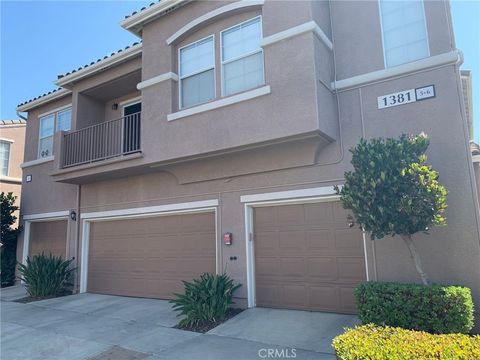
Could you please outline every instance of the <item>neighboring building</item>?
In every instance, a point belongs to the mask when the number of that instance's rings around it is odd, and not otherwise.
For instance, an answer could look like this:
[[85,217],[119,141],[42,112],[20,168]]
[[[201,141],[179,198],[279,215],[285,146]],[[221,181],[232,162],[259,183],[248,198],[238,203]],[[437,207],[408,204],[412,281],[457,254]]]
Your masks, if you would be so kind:
[[465,105],[465,111],[467,120],[470,139],[472,140],[474,135],[473,120],[473,106],[472,83],[472,78],[470,70],[462,70],[460,71],[463,93],[463,97]]
[[472,288],[475,303],[480,304],[480,251],[478,203],[474,199],[474,174],[470,161],[468,135],[459,98],[461,53],[453,47],[449,6],[443,1],[378,2],[370,1],[161,1],[125,18],[120,25],[141,38],[142,42],[59,77],[55,82],[61,89],[19,105],[17,110],[28,114],[22,196],[22,216],[26,228],[19,242],[22,253],[19,260],[42,249],[77,259],[78,291],[169,299],[183,287],[181,281],[206,272],[227,272],[242,285],[236,301],[243,305],[355,313],[352,289],[363,280],[420,281],[403,242],[389,237],[372,243],[356,228],[351,228],[332,186],[343,183],[345,171],[351,169],[349,150],[362,138],[388,137],[425,132],[432,138],[428,157],[448,191],[447,227],[433,228],[430,235],[417,235],[417,245],[433,282],[461,284]]
[[23,162],[23,158],[25,143],[25,136],[26,122],[23,120],[0,120],[0,164],[1,168],[0,177],[0,192],[8,193],[11,192],[17,197],[17,205],[19,205],[20,201],[22,177],[22,170],[20,166]]
[[472,141],[470,143],[472,158],[476,184],[477,192],[477,198],[480,194],[480,146]]

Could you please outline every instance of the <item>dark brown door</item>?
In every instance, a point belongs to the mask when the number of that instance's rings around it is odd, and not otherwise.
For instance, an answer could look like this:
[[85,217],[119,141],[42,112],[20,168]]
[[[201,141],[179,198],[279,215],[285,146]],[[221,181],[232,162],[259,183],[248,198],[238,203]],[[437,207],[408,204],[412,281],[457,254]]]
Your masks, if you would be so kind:
[[124,107],[123,136],[123,153],[127,154],[139,151],[141,148],[140,140],[141,124],[141,103],[139,102],[134,104],[130,105]]
[[365,280],[365,269],[362,233],[356,228],[350,228],[347,223],[347,213],[341,206],[339,201],[254,208],[254,238],[256,293],[256,306],[348,313],[356,313],[353,298],[353,288],[360,282]]
[[39,254],[43,252],[47,255],[51,253],[56,256],[61,256],[64,260],[66,257],[67,227],[67,220],[61,220],[57,221],[35,222],[31,224],[30,232],[29,251],[29,256]]
[[165,216],[138,219],[110,221],[91,223],[91,229],[89,247],[89,258],[87,288],[91,292],[107,294],[155,298],[166,299],[171,299],[174,293],[181,293],[183,289],[182,280],[191,280],[206,272],[215,273],[215,225],[214,212]]

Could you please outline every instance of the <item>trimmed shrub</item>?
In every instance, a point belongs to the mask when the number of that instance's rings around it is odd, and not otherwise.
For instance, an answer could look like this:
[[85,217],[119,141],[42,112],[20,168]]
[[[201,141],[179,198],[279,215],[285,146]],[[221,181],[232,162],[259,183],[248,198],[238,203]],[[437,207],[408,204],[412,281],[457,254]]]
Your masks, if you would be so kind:
[[210,322],[216,322],[224,320],[226,314],[228,309],[233,303],[233,293],[241,286],[240,284],[234,285],[233,281],[227,274],[217,275],[205,273],[198,279],[195,279],[191,282],[184,281],[185,289],[184,294],[174,294],[177,298],[170,301],[173,305],[173,309],[180,312],[178,316],[185,316],[178,324],[179,327],[191,327]]
[[372,323],[378,325],[386,325],[408,329],[426,331],[432,333],[467,333],[472,329],[474,308],[470,288],[458,286],[447,286],[435,285],[425,286],[417,284],[407,284],[380,282],[368,282],[359,285],[354,292],[355,299],[358,310],[358,315],[363,324]]
[[26,264],[19,264],[20,279],[25,282],[25,287],[28,294],[32,297],[50,297],[64,295],[70,291],[72,276],[74,270],[70,266],[73,260],[63,260],[61,256],[57,257],[50,253],[48,256],[43,253],[39,255],[35,255],[31,258],[27,257]]
[[390,327],[379,327],[369,324],[350,329],[333,339],[332,345],[338,358],[344,360],[359,360],[364,359],[387,360],[422,359],[469,360],[480,359],[480,335],[472,336],[461,334],[436,334]]

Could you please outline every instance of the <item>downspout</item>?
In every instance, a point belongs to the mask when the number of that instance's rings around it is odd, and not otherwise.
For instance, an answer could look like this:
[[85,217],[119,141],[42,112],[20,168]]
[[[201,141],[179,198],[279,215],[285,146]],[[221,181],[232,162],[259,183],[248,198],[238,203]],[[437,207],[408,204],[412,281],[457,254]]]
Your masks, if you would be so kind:
[[80,241],[79,242],[80,232],[80,228],[81,224],[80,217],[80,212],[81,190],[81,186],[79,183],[77,187],[76,212],[77,216],[75,236],[74,238],[75,260],[74,259],[75,268],[77,269],[75,279],[75,287],[77,294],[79,291],[79,276],[80,272],[78,271],[79,269],[79,262],[78,258],[80,253],[79,251],[79,247]]
[[20,113],[17,109],[16,112],[16,113],[18,117],[26,121],[29,119],[26,118],[22,115]]

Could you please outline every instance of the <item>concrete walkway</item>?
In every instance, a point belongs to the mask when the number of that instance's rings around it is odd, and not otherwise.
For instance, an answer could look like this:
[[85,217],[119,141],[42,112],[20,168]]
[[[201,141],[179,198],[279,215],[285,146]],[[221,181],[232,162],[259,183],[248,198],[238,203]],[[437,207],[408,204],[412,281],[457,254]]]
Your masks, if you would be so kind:
[[284,354],[283,358],[292,358],[294,353],[296,359],[335,359],[330,345],[332,337],[341,332],[344,326],[351,326],[357,319],[352,316],[269,309],[249,309],[204,335],[172,328],[178,321],[168,301],[90,294],[82,294],[24,304],[12,302],[14,291],[20,293],[19,289],[12,289],[10,296],[7,289],[1,289],[1,359],[58,360],[62,359],[127,360],[147,359],[152,360],[186,360],[263,359],[273,351]]

